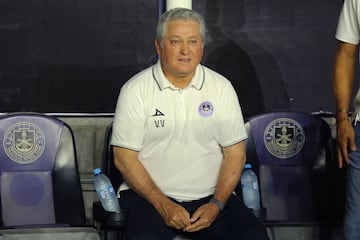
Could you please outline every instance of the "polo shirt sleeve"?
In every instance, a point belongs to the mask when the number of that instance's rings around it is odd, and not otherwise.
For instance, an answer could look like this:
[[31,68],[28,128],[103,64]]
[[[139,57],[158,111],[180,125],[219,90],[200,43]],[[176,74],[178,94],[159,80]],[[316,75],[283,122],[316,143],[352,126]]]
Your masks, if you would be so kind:
[[219,144],[223,147],[227,147],[235,144],[247,139],[247,135],[244,123],[242,112],[237,95],[233,87],[229,81],[225,86],[223,92],[221,96],[221,108],[218,109],[219,112],[217,114],[220,120],[218,128],[219,140]]
[[338,24],[335,37],[339,40],[345,42],[357,45],[359,42],[359,13],[358,0],[345,0],[339,17]]
[[143,142],[145,119],[143,109],[144,109],[142,100],[126,83],[122,88],[119,95],[117,102],[113,124],[113,128],[111,141],[111,145],[119,146],[130,149],[136,151],[140,151]]

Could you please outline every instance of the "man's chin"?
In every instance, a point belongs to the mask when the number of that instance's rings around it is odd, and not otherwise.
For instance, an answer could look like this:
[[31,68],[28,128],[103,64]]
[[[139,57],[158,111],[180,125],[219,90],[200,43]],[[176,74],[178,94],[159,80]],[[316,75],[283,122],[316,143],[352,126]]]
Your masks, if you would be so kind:
[[178,69],[177,73],[179,75],[177,76],[186,77],[194,73],[196,69],[196,66],[195,68],[193,67],[191,68],[186,68],[186,69],[184,68]]

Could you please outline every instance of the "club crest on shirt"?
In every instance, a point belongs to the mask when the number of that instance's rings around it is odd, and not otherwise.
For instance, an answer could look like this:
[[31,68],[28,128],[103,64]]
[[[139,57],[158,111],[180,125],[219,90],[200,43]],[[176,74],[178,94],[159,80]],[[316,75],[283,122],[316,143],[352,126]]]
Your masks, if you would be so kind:
[[301,125],[296,121],[292,119],[288,118],[280,118],[271,122],[266,128],[264,132],[264,143],[268,151],[274,156],[280,158],[289,158],[294,156],[300,152],[304,144],[305,140],[305,134],[303,129]]
[[43,154],[45,147],[45,136],[41,129],[31,123],[24,122],[20,123],[17,123],[13,125],[6,131],[5,136],[3,141],[3,145],[5,152],[10,159],[20,164],[27,164],[31,163],[35,161]]
[[206,101],[201,103],[198,109],[200,115],[204,117],[208,117],[212,115],[214,110],[213,107],[212,103],[208,101]]

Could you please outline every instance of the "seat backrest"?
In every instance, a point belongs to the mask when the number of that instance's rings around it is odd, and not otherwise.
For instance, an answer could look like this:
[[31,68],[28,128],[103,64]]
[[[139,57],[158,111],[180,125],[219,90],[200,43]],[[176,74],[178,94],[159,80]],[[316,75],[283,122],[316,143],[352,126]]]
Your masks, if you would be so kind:
[[112,133],[113,124],[111,122],[106,129],[105,140],[104,159],[103,163],[104,165],[103,167],[104,171],[111,181],[116,192],[123,181],[122,175],[119,170],[115,167],[114,163],[113,152],[113,148],[110,144]]
[[255,166],[255,171],[259,177],[260,190],[262,205],[266,210],[266,221],[283,221],[306,222],[319,221],[325,218],[328,204],[330,204],[329,198],[329,186],[327,180],[327,168],[329,164],[334,164],[334,158],[333,141],[330,129],[327,123],[319,117],[304,113],[294,112],[272,112],[254,116],[245,123],[249,137],[247,144],[247,161]]
[[0,116],[0,135],[2,145],[0,149],[0,169],[1,225],[7,227],[11,226],[47,224],[85,224],[85,213],[76,156],[75,144],[72,131],[65,123],[53,117],[35,113],[13,113]]

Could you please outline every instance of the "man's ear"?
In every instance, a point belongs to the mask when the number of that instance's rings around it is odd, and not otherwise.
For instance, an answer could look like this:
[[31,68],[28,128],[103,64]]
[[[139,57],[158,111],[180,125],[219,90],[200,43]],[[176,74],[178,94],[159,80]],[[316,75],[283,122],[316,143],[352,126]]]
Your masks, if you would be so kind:
[[161,45],[159,41],[157,40],[155,40],[155,47],[158,55],[160,55],[161,51]]

